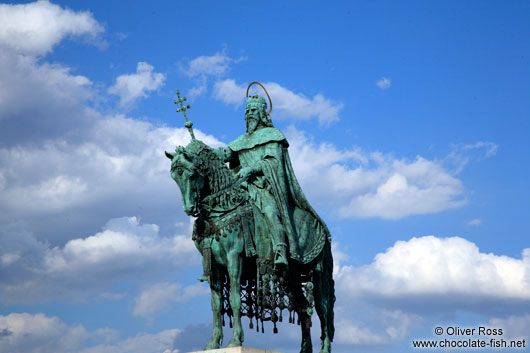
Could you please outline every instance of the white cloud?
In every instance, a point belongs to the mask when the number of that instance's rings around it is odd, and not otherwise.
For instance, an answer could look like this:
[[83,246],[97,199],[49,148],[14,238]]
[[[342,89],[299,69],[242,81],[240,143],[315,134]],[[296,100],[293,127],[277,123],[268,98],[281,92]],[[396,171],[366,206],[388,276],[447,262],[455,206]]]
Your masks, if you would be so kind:
[[489,323],[480,325],[504,329],[503,337],[509,339],[521,339],[528,336],[529,315],[524,314],[530,301],[530,249],[523,250],[521,259],[480,252],[476,245],[460,237],[442,238],[427,236],[398,242],[384,252],[376,255],[372,263],[361,266],[341,265],[346,260],[341,255],[341,248],[336,246],[333,252],[339,254],[339,264],[334,274],[337,301],[335,305],[335,320],[336,332],[334,346],[334,351],[349,352],[361,346],[384,346],[399,344],[414,328],[435,326],[440,323],[440,317],[432,313],[440,313],[445,316],[465,312],[483,315],[503,313],[516,312],[517,316],[490,319]]
[[38,1],[33,3],[16,5],[0,4],[0,46],[6,46],[18,53],[28,55],[43,55],[51,51],[54,46],[67,36],[80,36],[85,35],[95,38],[103,31],[103,27],[95,20],[90,12],[77,12],[52,4],[48,1]]
[[223,102],[227,104],[232,104],[237,106],[241,105],[244,101],[246,89],[245,85],[240,85],[236,83],[234,79],[225,79],[227,80],[217,81],[214,85],[214,98]]
[[147,353],[182,353],[177,349],[173,349],[173,343],[176,337],[178,337],[181,331],[177,329],[169,329],[154,334],[146,333],[141,333],[134,337],[130,337],[124,340],[114,343],[102,344],[83,349],[82,349],[77,353],[134,353],[138,352]]
[[482,141],[472,144],[466,144],[462,146],[461,145],[461,149],[465,151],[468,150],[483,150],[484,152],[483,151],[484,158],[495,156],[497,152],[499,145],[491,142],[489,142]]
[[[188,93],[192,98],[206,92],[209,78],[214,76],[217,80],[214,85],[212,94],[214,98],[227,104],[238,106],[244,103],[247,84],[239,84],[232,78],[222,78],[229,70],[231,64],[246,60],[245,56],[235,59],[228,57],[225,48],[221,51],[211,56],[200,56],[188,62],[186,66],[181,66],[180,70],[196,83]],[[344,107],[342,103],[334,102],[320,94],[316,94],[311,98],[306,97],[303,93],[296,93],[274,82],[263,83],[272,99],[274,113],[273,118],[300,120],[306,120],[316,117],[321,125],[326,125],[339,120],[339,112]],[[249,93],[253,95],[258,86],[254,86]],[[260,94],[265,97],[265,93],[260,90]]]
[[14,353],[69,352],[77,348],[87,339],[88,334],[83,326],[79,326],[69,327],[57,317],[48,317],[43,314],[12,313],[6,316],[0,316],[0,331],[2,334],[0,337],[0,351]]
[[93,97],[92,82],[84,76],[72,74],[70,69],[58,65],[40,64],[36,58],[27,56],[20,56],[8,50],[0,50],[0,106],[0,120],[2,124],[0,131],[0,147],[12,144],[22,144],[28,142],[39,143],[44,138],[48,139],[63,136],[68,132],[74,133],[87,127],[93,120],[94,113],[83,104]]
[[447,165],[452,165],[456,173],[460,173],[467,164],[472,160],[481,160],[495,156],[499,147],[496,143],[484,141],[480,141],[472,144],[461,144],[453,145],[451,153],[445,159]]
[[180,286],[174,283],[159,283],[144,291],[140,295],[136,300],[136,302],[133,313],[134,315],[147,317],[157,312],[167,308],[170,304],[170,302],[175,301],[179,294]]
[[[164,155],[164,150],[171,151],[178,145],[185,145],[191,140],[186,128],[174,129],[163,127],[155,127],[148,123],[117,116],[98,119],[89,129],[84,130],[84,136],[78,141],[51,140],[39,146],[0,148],[0,163],[3,167],[4,188],[0,196],[0,222],[15,219],[28,219],[30,230],[39,231],[39,227],[31,228],[34,220],[47,215],[60,213],[65,217],[72,217],[66,226],[71,225],[73,229],[87,226],[77,222],[80,214],[100,214],[92,225],[98,227],[112,215],[119,216],[137,214],[139,205],[144,208],[142,215],[154,218],[158,224],[174,223],[179,211],[174,208],[180,201],[178,188],[169,175],[170,162]],[[199,130],[195,130],[196,137],[213,146],[219,146],[220,142],[211,136],[205,135]],[[55,230],[53,240],[64,239],[66,231],[64,221],[54,218],[50,222],[58,221],[64,224]],[[178,218],[185,218],[182,212]]]
[[494,318],[489,321],[489,325],[484,325],[485,327],[498,328],[503,329],[503,338],[517,339],[518,340],[523,339],[530,340],[530,333],[529,329],[530,325],[530,313],[525,315],[515,316],[510,316],[506,318]]
[[200,56],[196,58],[189,61],[187,67],[181,69],[184,73],[190,77],[194,77],[202,75],[222,75],[228,70],[230,63],[234,60],[226,55],[226,50],[221,51],[211,56]]
[[228,72],[232,63],[237,63],[246,60],[246,57],[240,57],[236,59],[232,58],[227,55],[227,49],[223,47],[223,50],[210,56],[200,56],[189,61],[184,65],[180,65],[180,71],[190,78],[195,82],[195,86],[191,88],[188,94],[192,99],[206,92],[209,77],[214,77],[219,78]]
[[179,284],[174,283],[162,282],[154,285],[143,291],[137,299],[133,312],[134,315],[148,318],[152,318],[153,315],[168,308],[173,302],[184,302],[194,297],[211,293],[209,287],[205,285],[197,284],[183,287]]
[[[0,146],[0,190],[0,221],[4,224],[0,238],[0,293],[3,302],[58,299],[57,293],[82,300],[87,294],[110,289],[109,284],[127,278],[144,282],[161,273],[174,273],[189,263],[197,263],[198,254],[189,239],[189,231],[183,236],[169,236],[162,223],[152,219],[166,220],[171,224],[186,218],[175,208],[179,203],[178,189],[168,176],[169,163],[162,152],[189,141],[186,130],[165,128],[119,116],[103,116],[84,105],[95,94],[90,80],[61,65],[41,64],[35,57],[18,55],[43,55],[51,51],[59,41],[69,35],[96,35],[102,31],[96,21],[93,29],[75,30],[67,24],[50,36],[44,28],[38,41],[19,44],[8,38],[2,45],[9,49],[0,53],[0,81],[6,84],[0,87],[0,119],[3,119]],[[340,151],[330,144],[310,144],[309,152],[324,152],[313,156],[326,177],[341,178],[334,195],[354,195],[377,194],[379,188],[391,179],[397,169],[389,156],[364,153],[360,150]],[[0,338],[0,351],[29,352],[37,346],[58,353],[75,350],[87,334],[83,327],[69,327],[56,318],[18,313],[26,318],[10,318],[10,322],[23,322],[19,331],[0,328],[0,333],[9,339]],[[337,120],[341,106],[317,95],[311,99],[272,83],[273,90],[286,98],[273,98],[274,108],[282,116],[305,114],[294,118],[317,117],[322,123]],[[83,352],[151,352],[174,351],[172,343],[180,330],[170,330],[152,334],[141,334],[119,342],[111,330],[100,329],[99,333],[111,342],[88,348]],[[144,96],[161,85],[159,74],[146,63],[143,70],[146,80],[122,84],[123,96]],[[225,75],[230,66],[218,58],[213,60],[196,61],[193,65],[194,78]],[[235,93],[218,99],[234,104],[243,101],[245,87],[223,80],[229,85],[223,90]],[[382,187],[382,192],[390,193],[420,185],[405,173],[399,172],[406,179]],[[366,332],[390,341],[402,334],[391,321],[382,330],[374,329]],[[148,289],[138,298],[137,306],[144,305],[143,313],[156,312],[157,308],[153,301],[156,293]],[[203,287],[189,286],[176,289],[178,300],[202,293]],[[291,154],[298,165],[307,168],[303,183],[312,183],[313,168]],[[140,222],[138,217],[119,218],[109,222],[102,231],[93,231],[111,217],[140,215],[149,221]],[[221,143],[216,139],[196,131],[198,137],[213,147]],[[344,178],[357,173],[377,177],[376,181]],[[308,190],[318,196],[325,192],[320,186]],[[124,295],[110,293],[100,298],[119,299]],[[71,15],[91,17],[88,13],[67,12]],[[348,162],[358,163],[362,169],[347,167]],[[47,2],[38,2],[43,6],[59,8]],[[25,223],[8,224],[13,220],[24,220]],[[161,302],[175,300],[162,295]],[[171,293],[175,285],[165,283]],[[303,148],[291,142],[295,151]],[[416,163],[403,161],[405,167]],[[335,171],[326,175],[328,166]],[[44,342],[39,332],[46,332]],[[41,240],[45,235],[51,243]]]
[[371,264],[359,267],[345,266],[340,269],[336,277],[337,287],[341,294],[350,298],[367,298],[388,300],[414,298],[415,302],[425,301],[431,303],[432,307],[443,306],[445,302],[450,302],[455,309],[461,306],[468,307],[470,302],[477,305],[494,299],[499,307],[503,301],[509,302],[515,300],[530,301],[530,249],[523,250],[521,259],[481,252],[475,244],[459,237],[439,238],[430,235],[405,241],[398,241],[383,253],[377,254]]
[[376,191],[355,197],[345,206],[339,210],[342,217],[358,217],[362,218],[379,216],[388,219],[396,219],[405,217],[412,214],[422,214],[433,213],[448,209],[460,207],[465,204],[465,200],[454,200],[462,194],[462,189],[460,181],[451,176],[439,166],[431,161],[419,157],[414,161],[410,162],[404,161],[395,161],[391,167],[396,170],[377,187]]
[[474,219],[470,221],[469,220],[468,225],[477,226],[482,224],[483,223],[482,220],[478,219]]
[[196,85],[194,86],[189,90],[187,95],[192,99],[205,93],[207,89],[207,80],[205,79],[198,79]]
[[[65,353],[77,352],[82,353],[129,353],[133,352],[152,353],[179,353],[179,349],[174,349],[173,345],[176,338],[181,334],[182,330],[175,329],[167,330],[156,333],[140,333],[136,336],[127,338],[123,340],[119,340],[116,330],[109,328],[104,328],[89,332],[82,325],[68,326],[60,319],[56,317],[49,317],[41,313],[37,314],[21,313],[13,313],[6,316],[0,316],[0,351],[14,353],[40,353],[44,352]],[[90,341],[96,343],[87,347]]]
[[276,109],[281,117],[295,119],[306,120],[312,117],[317,117],[320,124],[329,124],[339,120],[339,112],[343,107],[343,103],[335,103],[325,97],[321,94],[314,95],[312,99],[308,98],[303,93],[295,93],[288,89],[283,87],[276,83],[264,83],[268,91],[273,103],[273,109]]
[[69,240],[63,248],[56,247],[47,251],[44,260],[44,273],[66,275],[76,277],[79,273],[94,272],[94,276],[105,273],[110,268],[117,272],[125,270],[136,271],[151,263],[164,263],[168,266],[182,266],[188,263],[196,252],[195,247],[188,236],[176,236],[172,238],[163,238],[158,236],[159,228],[153,224],[141,224],[136,217],[127,217],[109,221],[102,231],[86,238]]
[[0,262],[1,262],[3,266],[8,266],[14,263],[20,259],[20,254],[16,252],[14,253],[6,253],[0,256]]
[[[11,227],[1,229],[0,254],[1,258],[17,253],[16,261],[2,264],[3,274],[0,289],[0,299],[5,302],[31,302],[65,298],[78,300],[110,286],[117,280],[127,279],[141,282],[167,272],[174,273],[192,264],[199,265],[199,255],[189,235],[176,235],[172,237],[160,237],[158,226],[151,224],[142,224],[134,217],[110,220],[102,231],[89,237],[70,240],[62,247],[51,247],[47,244],[39,241],[34,236]],[[192,288],[184,288],[182,299],[194,292]]]
[[336,242],[335,240],[332,244],[333,267],[333,276],[337,275],[339,270],[341,269],[342,265],[345,261],[349,260],[349,257],[347,253],[343,252],[340,248],[340,243]]
[[[78,33],[72,29],[49,40],[42,39],[44,47],[21,52],[5,43],[0,51],[0,115],[3,124],[0,130],[0,189],[0,233],[0,267],[2,271],[0,295],[5,302],[19,301],[32,302],[47,300],[58,296],[81,299],[99,290],[113,290],[111,280],[144,277],[142,273],[152,271],[162,276],[196,262],[178,262],[171,253],[176,245],[189,255],[182,256],[183,261],[199,258],[196,249],[178,241],[189,241],[189,226],[185,230],[186,237],[175,237],[175,222],[189,219],[179,210],[180,196],[177,187],[169,176],[169,163],[163,150],[173,150],[176,145],[186,145],[190,140],[187,130],[162,127],[120,116],[105,116],[87,106],[86,102],[96,94],[89,79],[80,75],[74,75],[69,68],[44,62],[31,55],[46,54],[66,35]],[[126,215],[140,215],[150,223],[160,225],[160,230],[144,226],[134,217],[111,222],[103,231],[97,231],[107,220]],[[220,146],[219,141],[196,130],[196,136],[211,146]],[[143,64],[138,69],[151,74],[152,84],[160,83],[160,76]],[[115,230],[117,222],[132,224],[129,230]],[[46,2],[41,2],[39,6],[61,9]],[[10,5],[0,5],[4,14]],[[142,235],[145,228],[150,229],[150,235]],[[158,248],[150,242],[159,242]],[[84,21],[74,16],[73,20]],[[67,11],[66,16],[75,14]]]
[[137,65],[137,72],[134,74],[124,74],[117,77],[115,85],[109,88],[108,92],[112,94],[120,96],[120,105],[124,106],[131,103],[139,98],[143,97],[144,98],[148,96],[148,93],[159,89],[164,84],[165,78],[164,74],[154,72],[154,67],[146,62],[139,62]]
[[[411,326],[418,320],[416,316],[397,311],[380,310],[371,317],[372,320],[360,321],[356,321],[342,313],[350,311],[344,309],[337,313],[339,317],[335,323],[336,328],[341,328],[336,330],[336,336],[334,342],[339,345],[355,346],[366,345],[389,345],[397,342],[404,338]],[[373,320],[377,322],[370,322]]]
[[[321,94],[317,94],[310,98],[301,93],[296,93],[274,82],[263,83],[272,100],[273,109],[272,118],[300,120],[307,120],[316,117],[321,125],[327,125],[339,120],[339,112],[344,107],[342,103],[333,102]],[[228,104],[232,104],[238,106],[244,103],[245,95],[247,86],[244,84],[238,84],[232,79],[226,79],[221,81],[216,82],[214,86],[214,98]],[[257,86],[253,86],[249,92],[249,95],[253,94]],[[266,97],[265,93],[260,89],[259,94]]]
[[355,217],[359,218],[376,217],[395,219],[415,214],[427,214],[462,206],[466,202],[462,197],[463,187],[461,182],[444,169],[441,162],[428,160],[420,156],[413,160],[399,159],[376,152],[367,154],[358,148],[347,150],[337,150],[332,144],[324,143],[317,145],[304,134],[291,127],[286,131],[290,146],[289,151],[297,177],[309,198],[334,208],[342,218]]
[[383,77],[376,81],[376,85],[382,90],[386,90],[386,89],[390,88],[391,84],[391,80],[389,78]]

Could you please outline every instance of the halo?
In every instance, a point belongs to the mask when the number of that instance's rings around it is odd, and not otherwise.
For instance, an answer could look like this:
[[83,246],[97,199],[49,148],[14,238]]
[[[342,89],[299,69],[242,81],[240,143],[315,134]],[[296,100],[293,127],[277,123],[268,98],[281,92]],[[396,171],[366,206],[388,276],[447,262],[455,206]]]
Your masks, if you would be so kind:
[[268,93],[265,88],[260,82],[255,81],[251,83],[250,83],[247,89],[246,94],[247,99],[248,97],[249,90],[252,85],[257,84],[261,86],[265,92],[269,100],[269,110],[268,114],[269,116],[272,110],[272,102],[270,97]]

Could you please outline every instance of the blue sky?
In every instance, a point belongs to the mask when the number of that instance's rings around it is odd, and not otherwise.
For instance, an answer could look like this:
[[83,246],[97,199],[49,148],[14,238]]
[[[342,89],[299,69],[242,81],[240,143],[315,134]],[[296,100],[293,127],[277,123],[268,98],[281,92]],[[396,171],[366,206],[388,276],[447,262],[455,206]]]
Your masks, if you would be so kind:
[[[231,2],[220,5],[206,2],[41,2],[0,3],[0,352],[148,352],[180,353],[202,348],[211,330],[208,287],[195,281],[201,270],[199,256],[191,241],[191,221],[182,211],[180,193],[169,175],[169,162],[162,153],[190,141],[181,116],[175,114],[175,90],[179,88],[192,104],[189,113],[198,138],[213,146],[223,146],[244,132],[244,92],[249,82],[261,81],[272,95],[272,122],[288,136],[294,169],[306,195],[332,231],[337,296],[335,352],[377,351],[411,352],[414,338],[436,339],[435,326],[503,328],[503,339],[530,339],[530,273],[528,160],[530,156],[530,3],[522,1],[367,2]],[[276,336],[268,326],[264,335],[247,330],[245,345],[288,352],[298,351],[298,327],[284,324]],[[316,350],[319,333],[313,332]]]

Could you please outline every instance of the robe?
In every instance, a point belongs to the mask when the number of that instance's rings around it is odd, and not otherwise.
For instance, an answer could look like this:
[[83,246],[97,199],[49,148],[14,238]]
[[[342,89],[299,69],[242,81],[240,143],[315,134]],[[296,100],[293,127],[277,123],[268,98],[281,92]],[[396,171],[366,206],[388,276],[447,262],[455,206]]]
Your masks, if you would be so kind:
[[[322,251],[326,241],[331,241],[330,233],[325,223],[317,214],[307,200],[295,176],[288,153],[288,142],[280,130],[270,127],[264,127],[250,134],[242,135],[228,145],[231,165],[238,165],[251,168],[254,175],[245,183],[249,193],[250,201],[262,214],[264,219],[268,219],[267,205],[273,203],[272,207],[276,207],[279,213],[281,223],[285,232],[290,257],[303,264],[310,262]],[[276,227],[268,227],[267,232],[274,232]]]

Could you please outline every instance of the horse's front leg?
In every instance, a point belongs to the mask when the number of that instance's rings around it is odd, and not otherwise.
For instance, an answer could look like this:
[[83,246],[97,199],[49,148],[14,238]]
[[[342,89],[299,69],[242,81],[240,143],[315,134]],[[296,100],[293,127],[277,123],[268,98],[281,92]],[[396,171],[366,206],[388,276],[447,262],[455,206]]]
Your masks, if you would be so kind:
[[234,321],[233,335],[227,347],[241,346],[244,340],[244,333],[242,328],[240,311],[241,305],[241,288],[240,288],[242,272],[242,260],[239,249],[231,249],[228,253],[227,260],[230,285],[230,304],[232,309]]
[[330,353],[335,329],[334,326],[334,312],[335,294],[333,276],[333,261],[330,244],[328,242],[324,249],[321,257],[315,268],[315,305],[321,324],[321,348],[320,353]]
[[204,350],[216,349],[220,347],[222,343],[223,339],[222,320],[222,315],[221,311],[222,307],[222,289],[221,272],[218,264],[212,263],[211,276],[210,280],[211,298],[211,305],[213,316],[213,328],[212,335],[210,340],[206,345]]
[[328,321],[333,314],[332,291],[330,287],[332,279],[325,278],[325,276],[321,271],[316,271],[315,282],[315,305],[321,326],[321,348],[320,353],[331,353],[331,335],[329,331],[330,324],[334,325]]

